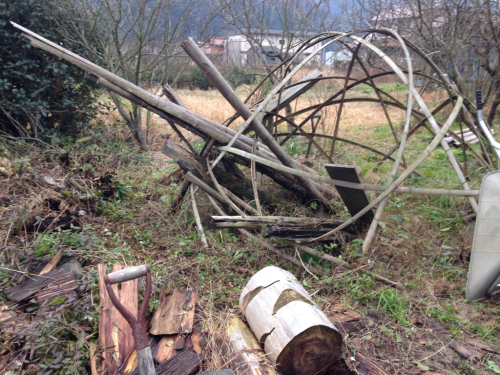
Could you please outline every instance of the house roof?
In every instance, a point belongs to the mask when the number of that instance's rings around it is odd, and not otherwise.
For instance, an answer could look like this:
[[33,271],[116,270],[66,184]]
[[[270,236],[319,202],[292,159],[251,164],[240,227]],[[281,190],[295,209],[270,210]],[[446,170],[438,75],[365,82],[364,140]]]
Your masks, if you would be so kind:
[[306,32],[296,31],[298,32],[286,32],[288,31],[283,32],[283,30],[273,29],[264,30],[256,28],[252,28],[247,32],[243,32],[240,30],[233,30],[228,32],[227,36],[244,35],[252,34],[254,36],[260,36],[264,37],[270,35],[274,35],[283,36],[281,35],[289,36],[293,35],[294,37],[313,36],[317,34],[317,32],[310,31]]

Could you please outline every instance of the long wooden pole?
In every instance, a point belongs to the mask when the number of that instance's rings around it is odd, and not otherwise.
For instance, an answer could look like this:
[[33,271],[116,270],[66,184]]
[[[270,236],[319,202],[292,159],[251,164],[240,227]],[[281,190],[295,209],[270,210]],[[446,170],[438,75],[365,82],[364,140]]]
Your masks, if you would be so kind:
[[[249,120],[252,116],[252,112],[239,97],[208,58],[190,37],[181,43],[182,47],[191,58],[207,75],[221,93],[233,107],[245,120]],[[283,164],[297,170],[300,169],[295,162],[280,146],[256,116],[250,123],[256,134],[269,148]],[[330,210],[329,204],[325,197],[313,186],[309,180],[300,176],[296,176],[298,181],[312,197],[318,200],[326,211]],[[244,132],[243,126],[239,131]]]

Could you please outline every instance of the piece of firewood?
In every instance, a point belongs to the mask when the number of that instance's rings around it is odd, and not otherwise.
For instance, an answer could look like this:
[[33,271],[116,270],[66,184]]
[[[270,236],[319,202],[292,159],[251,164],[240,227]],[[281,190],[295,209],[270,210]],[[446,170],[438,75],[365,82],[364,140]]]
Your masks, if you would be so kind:
[[176,335],[167,335],[163,336],[153,352],[153,358],[159,363],[163,362],[169,359],[176,354],[175,343]]
[[474,340],[467,338],[466,340],[465,338],[465,343],[475,348],[479,348],[486,351],[497,354],[500,354],[500,347],[491,345],[486,343]]
[[151,321],[151,326],[150,333],[154,335],[160,335],[162,334],[169,335],[181,333],[187,334],[192,332],[194,319],[196,291],[191,291],[175,289],[171,292],[167,293],[165,286],[160,294],[160,303]]
[[51,271],[55,268],[62,257],[62,252],[60,251],[59,250],[48,264],[40,271],[39,275],[42,275],[47,273]]
[[156,369],[156,375],[189,375],[193,373],[201,364],[201,359],[199,355],[193,351],[188,349],[184,349],[178,353],[168,360],[161,363]]
[[390,375],[388,372],[375,362],[361,353],[357,352],[354,359],[358,362],[356,368],[357,372],[362,375]]
[[176,350],[180,350],[184,349],[185,346],[186,336],[182,335],[183,334],[178,334],[176,337],[175,343],[174,345]]
[[233,361],[231,367],[238,369],[240,374],[251,375],[275,375],[276,373],[273,367],[262,350],[255,337],[243,321],[238,317],[234,316],[230,320],[227,332],[232,361]]
[[292,274],[275,266],[269,266],[256,273],[246,285],[240,297],[240,306],[257,340],[263,343],[265,352],[270,360],[283,375],[313,375],[322,371],[337,359],[340,354],[342,345],[342,337],[338,330],[320,309],[315,305],[307,292]]
[[462,341],[454,341],[450,343],[450,347],[453,349],[460,355],[464,358],[469,360],[472,362],[476,362],[481,359],[484,355],[478,350]]
[[5,296],[10,300],[18,302],[29,298],[33,296],[38,292],[47,286],[67,273],[65,270],[55,270],[43,275],[39,276],[35,276],[20,284],[16,286],[9,288],[4,291]]
[[205,334],[193,328],[193,331],[191,336],[191,340],[193,345],[193,349],[196,353],[201,354],[202,354],[203,349],[206,345],[207,344],[207,340]]
[[[131,352],[135,350],[135,344],[130,325],[121,314],[114,306],[109,298],[104,282],[104,277],[106,273],[105,267],[102,263],[98,265],[99,279],[100,302],[101,308],[99,327],[99,340],[103,353],[104,360],[102,361],[100,370],[102,374],[114,374],[117,369],[121,366],[124,360]],[[112,287],[115,294],[123,306],[137,318],[138,304],[138,293],[137,278],[120,284],[113,284]],[[115,264],[113,267],[113,272],[126,268],[124,266]]]

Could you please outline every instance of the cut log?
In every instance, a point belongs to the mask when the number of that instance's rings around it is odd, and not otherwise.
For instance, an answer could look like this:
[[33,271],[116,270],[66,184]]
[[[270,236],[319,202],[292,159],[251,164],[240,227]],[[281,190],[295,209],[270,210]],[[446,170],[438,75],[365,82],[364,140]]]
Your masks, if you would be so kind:
[[230,350],[232,358],[234,358],[231,367],[237,368],[239,374],[252,375],[273,375],[277,374],[261,348],[254,335],[242,320],[238,317],[234,316],[230,320],[227,332]]
[[192,332],[193,328],[195,307],[196,291],[191,291],[176,289],[168,293],[164,286],[160,296],[160,303],[151,321],[150,333],[154,335],[161,335],[159,334],[171,335],[181,333],[186,334]]
[[198,354],[193,351],[188,349],[184,349],[176,354],[168,360],[161,363],[156,369],[156,375],[189,375],[195,372],[197,368],[201,365],[201,358]]
[[239,216],[211,216],[211,222],[215,225],[225,223],[229,224],[238,222],[243,223],[242,222],[263,225],[268,224],[291,225],[299,225],[311,228],[320,227],[329,227],[334,228],[343,223],[337,220],[318,218],[306,218],[294,217],[272,216],[245,216],[247,217]]
[[40,276],[36,276],[16,286],[9,288],[4,291],[5,296],[10,300],[18,302],[29,298],[35,295],[35,294],[62,277],[68,274],[65,270],[55,270]]
[[[104,281],[106,270],[103,264],[98,264],[100,302],[99,341],[103,354],[104,359],[101,363],[100,372],[104,374],[114,374],[128,356],[135,350],[135,344],[130,325],[112,303],[108,295]],[[117,284],[113,284],[112,287],[117,298],[123,306],[137,318],[138,304],[138,292],[137,279]],[[115,264],[113,267],[113,273],[128,267]]]
[[355,359],[358,363],[356,369],[357,373],[361,375],[390,375],[390,373],[388,372],[378,364],[372,360],[361,353],[356,352]]
[[265,351],[272,363],[276,365],[281,373],[285,375],[312,375],[324,370],[336,360],[340,354],[342,343],[342,337],[338,331],[325,315],[312,301],[310,296],[292,274],[277,267],[271,266],[263,269],[254,275],[245,287],[240,297],[240,306],[252,330],[259,341],[264,344]]
[[465,339],[465,343],[474,348],[478,348],[492,353],[499,354],[500,356],[500,348],[499,346],[495,346],[487,343],[478,341],[471,339]]

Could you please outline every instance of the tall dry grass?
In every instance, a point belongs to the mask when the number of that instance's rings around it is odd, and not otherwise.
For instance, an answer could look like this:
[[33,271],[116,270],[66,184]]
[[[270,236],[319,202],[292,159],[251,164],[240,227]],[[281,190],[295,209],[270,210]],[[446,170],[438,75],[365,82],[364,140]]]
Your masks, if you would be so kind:
[[[343,106],[339,124],[338,136],[373,146],[391,148],[386,145],[376,145],[376,134],[381,128],[388,125],[388,121],[380,103],[356,102],[354,103],[347,103]],[[220,124],[236,112],[217,90],[178,90],[177,93],[189,109]],[[337,79],[321,81],[315,88],[292,103],[293,112],[310,106],[322,103],[343,85],[343,80]],[[153,113],[151,117],[151,142],[153,149],[160,149],[166,138],[181,142],[179,138],[166,121]],[[101,120],[105,124],[107,136],[111,139],[125,140],[132,137],[130,132],[116,110],[114,110],[101,116]],[[329,135],[333,135],[340,105],[332,105],[321,110],[321,122],[317,132]],[[389,107],[388,112],[394,127],[400,131],[404,120],[405,112],[394,107]],[[425,93],[424,98],[431,106],[441,99],[438,93]],[[374,93],[368,94],[352,90],[347,93],[347,97],[368,97],[377,98]],[[240,87],[237,91],[241,99],[245,99],[252,87],[248,87]],[[180,128],[187,140],[193,142],[200,139],[188,131]],[[406,102],[406,92],[391,92],[400,102]],[[308,116],[304,114],[294,117],[295,123],[299,124]],[[287,132],[287,125],[283,123],[278,127],[278,132]],[[304,125],[304,130],[311,133],[312,129],[310,122]],[[244,121],[239,119],[232,123],[231,127],[235,128]],[[305,71],[299,73],[297,80],[309,72]],[[330,76],[340,74],[336,72],[328,72],[324,75]],[[143,124],[146,124],[146,111],[143,111]],[[279,113],[285,117],[284,109]]]

